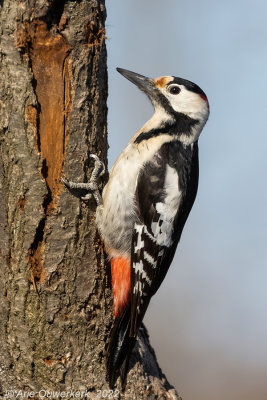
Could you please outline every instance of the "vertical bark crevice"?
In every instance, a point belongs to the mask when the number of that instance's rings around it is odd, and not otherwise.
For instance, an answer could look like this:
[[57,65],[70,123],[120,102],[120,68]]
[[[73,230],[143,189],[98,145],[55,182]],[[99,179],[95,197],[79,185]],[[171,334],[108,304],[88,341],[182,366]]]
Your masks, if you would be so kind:
[[40,146],[39,146],[42,157],[45,160],[46,172],[43,176],[51,192],[51,200],[46,211],[51,212],[56,206],[56,200],[61,188],[60,178],[64,161],[67,119],[71,108],[71,97],[70,51],[70,47],[65,37],[59,33],[49,30],[46,22],[42,20],[36,20],[28,25],[28,32],[30,43],[28,53],[34,79],[36,83],[35,91],[38,103],[39,113],[38,112],[39,124],[37,133]]
[[61,19],[64,7],[65,1],[55,1],[46,16],[47,22],[43,19],[36,19],[31,22],[24,23],[16,32],[16,46],[26,57],[33,75],[33,82],[37,103],[37,107],[29,104],[27,108],[26,120],[32,123],[35,129],[37,150],[41,153],[43,161],[41,171],[42,176],[46,184],[47,192],[43,200],[43,217],[40,221],[36,230],[35,236],[28,253],[28,258],[31,275],[34,285],[36,281],[42,282],[45,276],[43,257],[47,216],[51,214],[56,208],[57,198],[61,191],[61,177],[65,154],[67,127],[67,123],[71,107],[71,78],[70,45],[63,35],[55,29],[55,24],[66,27],[67,22],[65,17]]

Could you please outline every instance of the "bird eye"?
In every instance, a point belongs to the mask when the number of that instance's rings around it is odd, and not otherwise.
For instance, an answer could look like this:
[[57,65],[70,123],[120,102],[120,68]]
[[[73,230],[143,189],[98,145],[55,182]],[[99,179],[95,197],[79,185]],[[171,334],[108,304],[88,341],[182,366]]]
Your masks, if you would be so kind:
[[171,86],[169,90],[170,93],[174,95],[176,95],[180,93],[181,89],[177,86]]

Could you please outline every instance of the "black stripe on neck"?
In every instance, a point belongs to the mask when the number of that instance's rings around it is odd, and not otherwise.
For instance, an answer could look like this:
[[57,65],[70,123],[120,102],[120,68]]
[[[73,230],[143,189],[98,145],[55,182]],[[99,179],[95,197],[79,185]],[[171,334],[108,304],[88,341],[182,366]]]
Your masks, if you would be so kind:
[[178,136],[183,134],[189,137],[192,132],[192,128],[199,123],[199,120],[193,119],[184,114],[180,113],[176,113],[177,119],[173,122],[167,122],[163,125],[157,128],[150,130],[146,132],[141,132],[135,140],[134,143],[138,144],[143,141],[163,134],[167,134],[173,136]]

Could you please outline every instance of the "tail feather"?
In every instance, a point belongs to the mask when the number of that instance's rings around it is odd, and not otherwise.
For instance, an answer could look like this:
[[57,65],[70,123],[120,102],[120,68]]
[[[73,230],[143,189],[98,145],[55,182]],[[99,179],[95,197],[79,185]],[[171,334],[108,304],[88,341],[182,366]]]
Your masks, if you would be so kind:
[[128,305],[121,314],[116,317],[110,338],[107,355],[107,379],[109,383],[111,389],[113,389],[116,381],[120,374],[123,389],[125,388],[130,356],[136,341],[136,337],[129,337],[130,329],[130,320],[131,316],[130,305]]

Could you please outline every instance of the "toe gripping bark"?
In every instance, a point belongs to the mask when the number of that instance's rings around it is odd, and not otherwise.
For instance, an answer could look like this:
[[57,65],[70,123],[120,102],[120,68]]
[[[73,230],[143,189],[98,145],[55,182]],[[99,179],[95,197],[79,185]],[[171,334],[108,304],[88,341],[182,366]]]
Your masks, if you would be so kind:
[[98,206],[99,205],[103,204],[103,201],[97,185],[97,179],[105,173],[105,167],[103,162],[99,159],[97,155],[93,154],[89,156],[95,160],[94,168],[89,183],[80,183],[68,181],[65,177],[61,177],[62,181],[69,191],[75,196],[85,201],[89,200],[93,196]]

